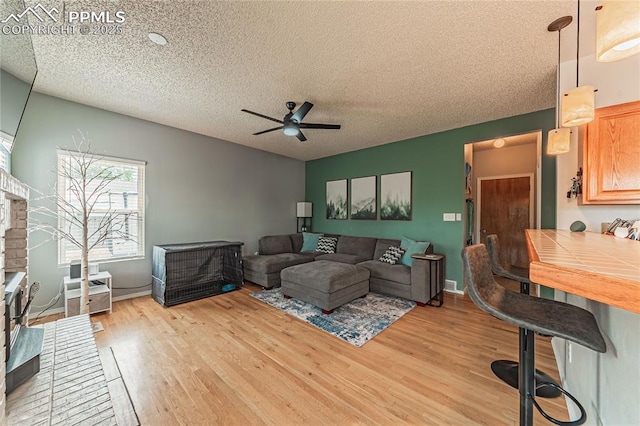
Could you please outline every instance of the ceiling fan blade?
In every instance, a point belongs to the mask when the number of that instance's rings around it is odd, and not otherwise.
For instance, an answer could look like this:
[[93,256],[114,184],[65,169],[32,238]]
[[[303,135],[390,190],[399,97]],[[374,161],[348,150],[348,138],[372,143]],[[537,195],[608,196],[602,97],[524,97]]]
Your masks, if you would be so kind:
[[266,119],[282,124],[283,124],[283,121],[261,114],[249,110],[243,109],[240,111],[247,113]]
[[253,134],[255,137],[255,135],[259,135],[270,132],[277,130],[279,130],[283,129],[283,126],[279,126],[279,127],[272,128],[267,130],[261,131]]
[[299,126],[300,128],[313,129],[340,129],[342,125],[330,124],[309,123],[300,123]]
[[305,101],[303,105],[292,115],[290,119],[300,123],[302,120],[313,106],[314,105],[310,103]]
[[297,132],[299,133],[295,136],[299,139],[299,141],[303,142],[307,140],[307,139],[302,132]]

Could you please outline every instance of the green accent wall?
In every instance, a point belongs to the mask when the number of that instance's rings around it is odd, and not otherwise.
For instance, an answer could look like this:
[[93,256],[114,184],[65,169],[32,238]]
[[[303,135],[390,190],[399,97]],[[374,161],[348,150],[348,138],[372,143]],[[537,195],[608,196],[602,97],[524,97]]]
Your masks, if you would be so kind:
[[[456,129],[306,162],[306,201],[313,202],[313,231],[351,235],[396,238],[406,237],[433,242],[435,252],[444,254],[447,259],[446,279],[455,280],[460,291],[463,287],[461,254],[464,238],[464,222],[442,222],[443,213],[459,212],[465,215],[464,188],[464,145],[468,143],[542,130],[543,154],[546,150],[547,132],[555,127],[555,108]],[[332,180],[377,175],[378,207],[379,218],[380,192],[380,174],[412,171],[412,206],[413,216],[411,221],[353,220],[329,220],[325,218],[325,182]],[[542,198],[541,221],[542,228],[554,228],[556,205],[556,158],[542,154]]]

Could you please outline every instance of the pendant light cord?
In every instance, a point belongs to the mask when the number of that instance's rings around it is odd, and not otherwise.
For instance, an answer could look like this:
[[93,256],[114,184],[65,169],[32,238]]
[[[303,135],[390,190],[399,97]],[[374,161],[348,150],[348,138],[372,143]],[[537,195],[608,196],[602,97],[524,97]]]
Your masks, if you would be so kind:
[[556,115],[556,129],[560,128],[559,127],[560,100],[560,74],[561,76],[560,64],[561,56],[560,58],[561,39],[560,34],[562,29],[558,29],[558,50],[557,73],[557,85],[556,90],[557,94]]
[[579,87],[579,56],[580,34],[580,0],[578,0],[577,3],[577,33],[576,66],[576,87]]

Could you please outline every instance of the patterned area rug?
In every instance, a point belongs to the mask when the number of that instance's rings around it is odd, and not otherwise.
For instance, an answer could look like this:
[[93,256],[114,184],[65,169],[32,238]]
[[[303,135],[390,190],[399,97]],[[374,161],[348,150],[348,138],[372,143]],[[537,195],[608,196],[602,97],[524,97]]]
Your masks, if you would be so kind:
[[286,299],[282,296],[281,289],[277,288],[253,293],[252,296],[262,301],[321,329],[359,348],[417,305],[413,301],[374,293],[370,293],[364,298],[359,298],[334,310],[332,314],[326,315],[321,312],[320,308],[294,298]]

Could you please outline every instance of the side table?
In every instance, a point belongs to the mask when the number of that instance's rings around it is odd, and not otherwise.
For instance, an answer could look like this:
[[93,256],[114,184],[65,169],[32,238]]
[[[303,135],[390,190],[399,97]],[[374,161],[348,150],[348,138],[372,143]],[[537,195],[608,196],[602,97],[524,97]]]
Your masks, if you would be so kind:
[[[89,306],[90,314],[106,311],[112,312],[112,277],[110,273],[106,271],[102,271],[97,274],[89,275]],[[65,299],[65,317],[70,317],[80,314],[80,298],[81,290],[80,288],[81,278],[71,278],[66,275],[63,279]]]
[[414,254],[411,258],[425,260],[430,263],[430,276],[428,285],[429,291],[429,299],[426,303],[426,305],[437,307],[443,306],[443,295],[446,265],[445,264],[446,259],[444,255],[440,254]]

